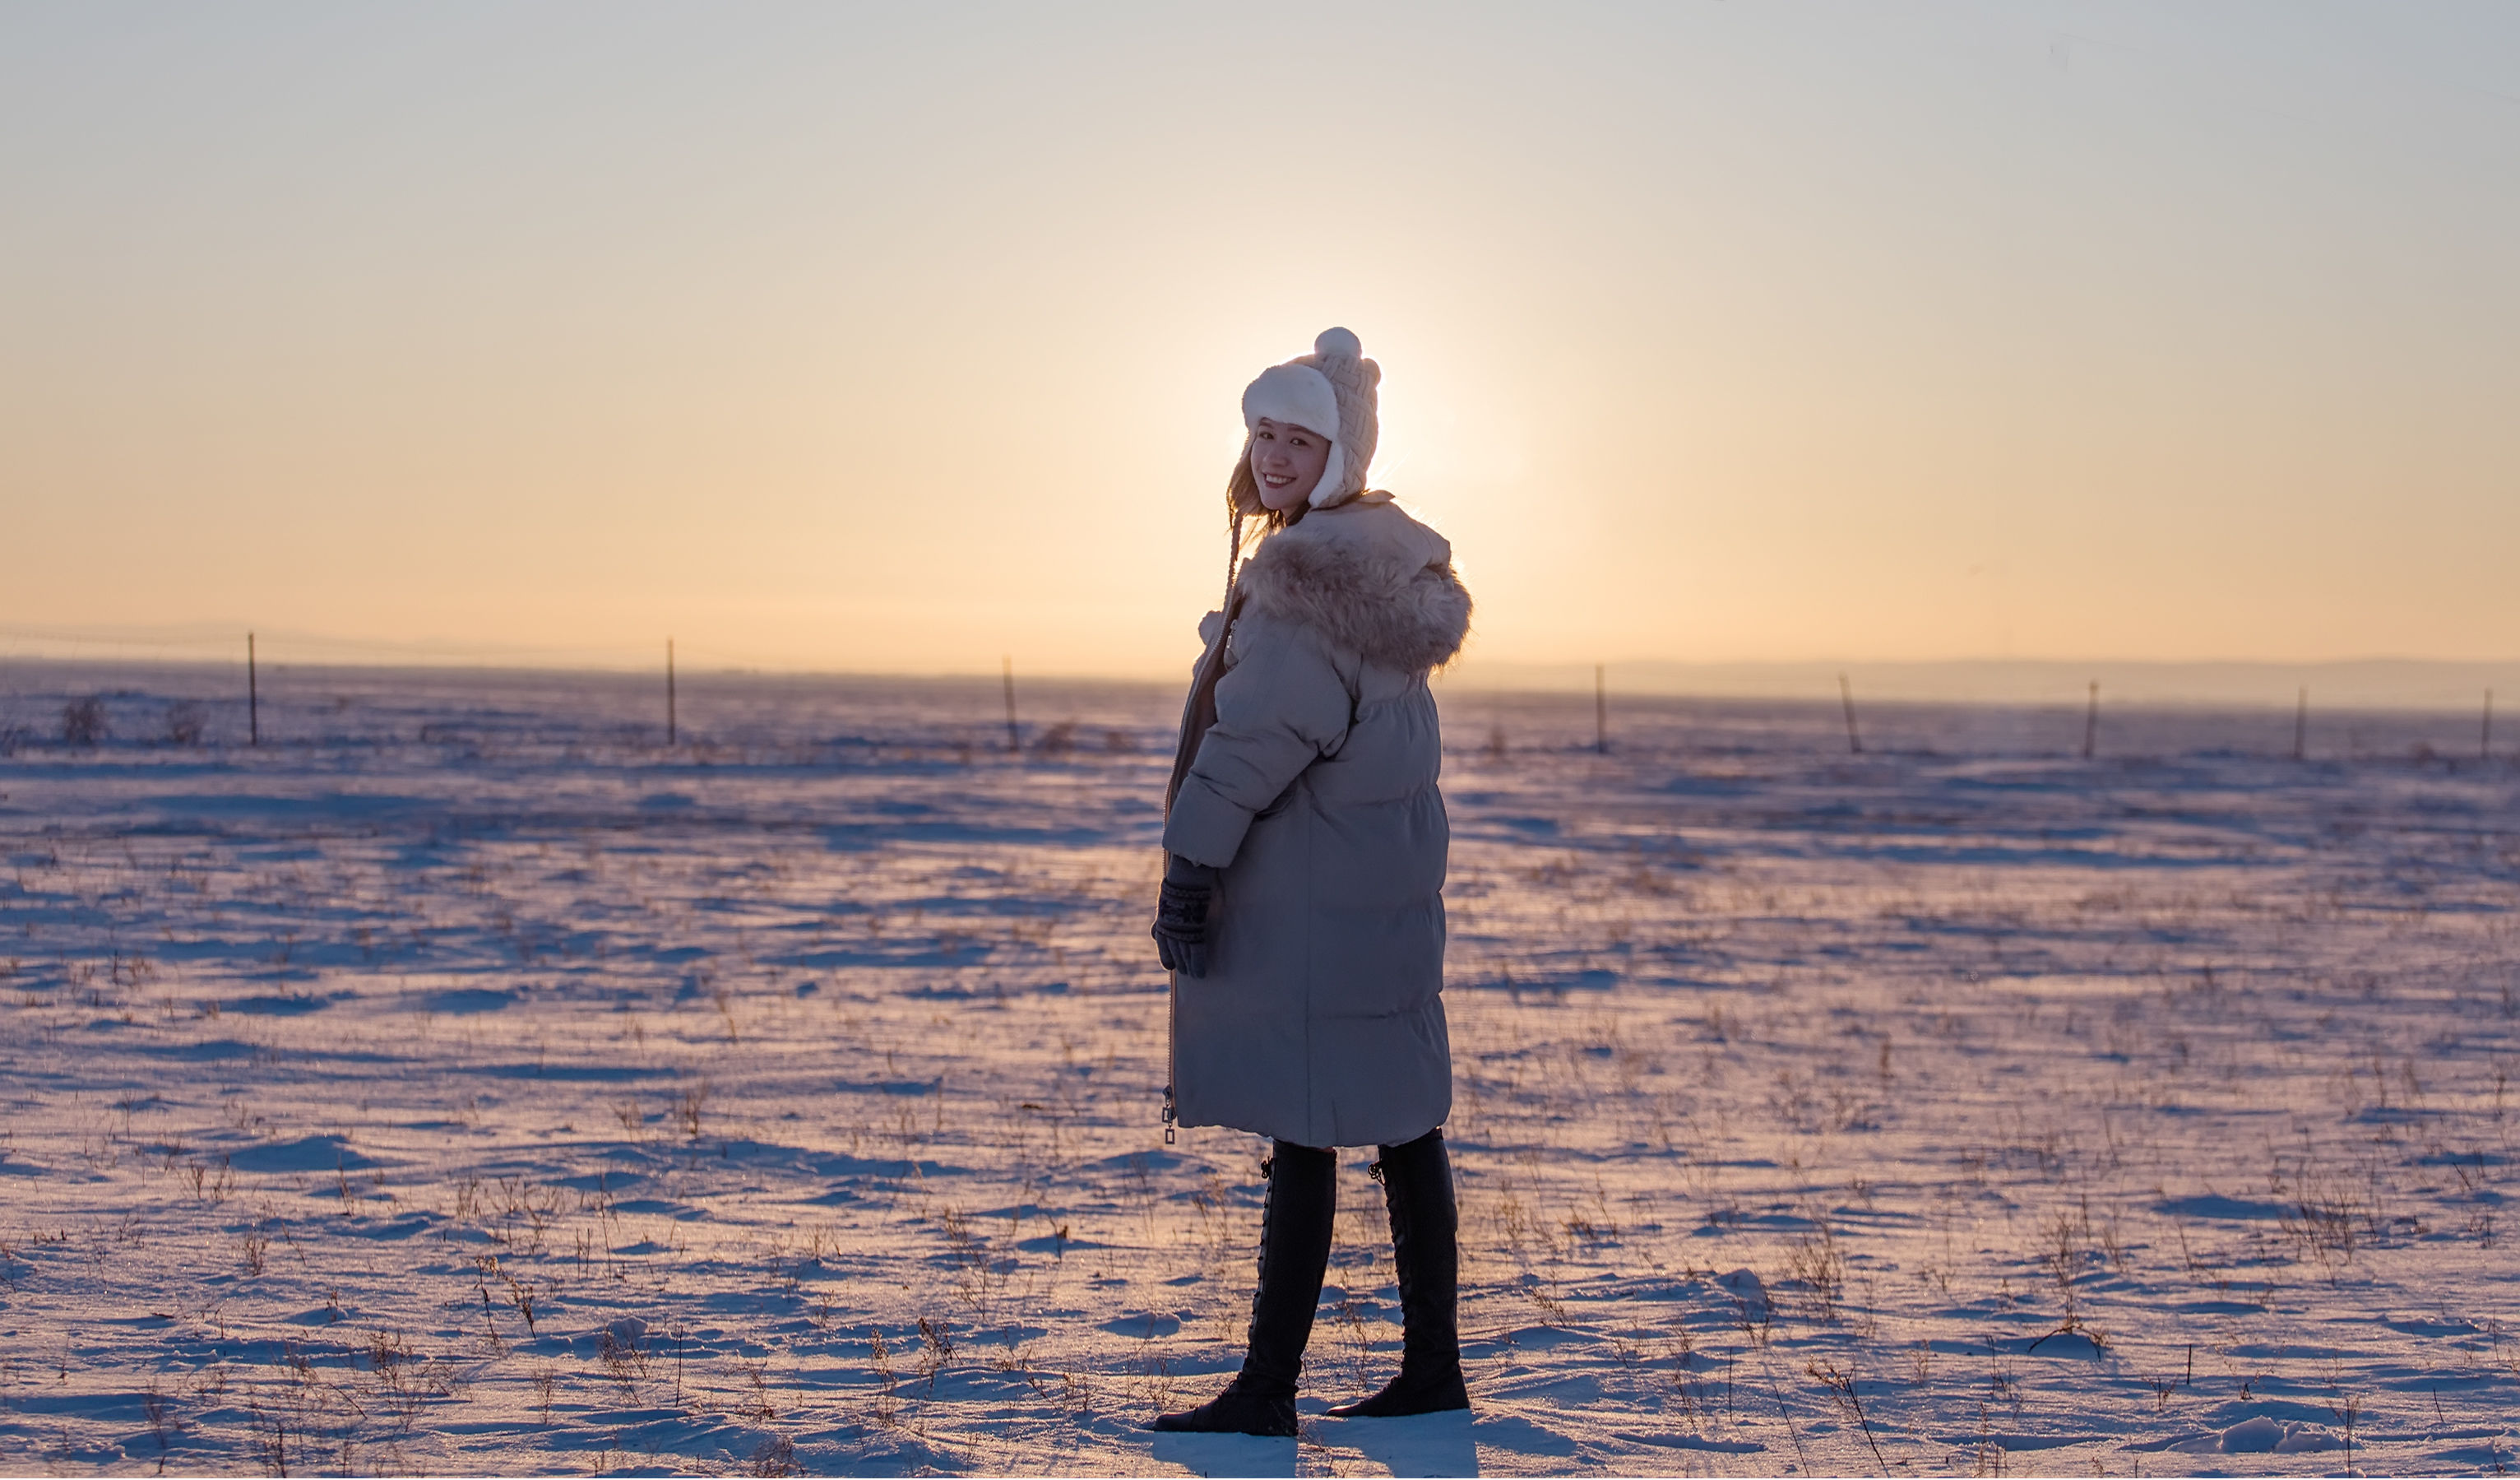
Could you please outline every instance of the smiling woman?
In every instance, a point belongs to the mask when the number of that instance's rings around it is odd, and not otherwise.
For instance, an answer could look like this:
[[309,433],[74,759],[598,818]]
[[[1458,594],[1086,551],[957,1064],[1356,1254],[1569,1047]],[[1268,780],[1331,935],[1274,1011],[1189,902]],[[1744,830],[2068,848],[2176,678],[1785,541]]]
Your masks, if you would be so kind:
[[1376,438],[1378,370],[1346,329],[1321,334],[1314,353],[1262,372],[1242,396],[1249,442],[1233,484],[1235,540],[1253,512],[1273,529],[1201,626],[1207,649],[1194,673],[1166,800],[1166,864],[1153,935],[1173,981],[1168,1119],[1272,1136],[1259,1280],[1245,1360],[1235,1381],[1206,1405],[1155,1418],[1158,1430],[1294,1435],[1296,1381],[1321,1291],[1333,1224],[1336,1145],[1377,1146],[1405,1320],[1402,1370],[1378,1393],[1330,1410],[1334,1416],[1395,1416],[1467,1408],[1457,1334],[1458,1221],[1442,1129],[1451,1107],[1451,1057],[1442,993],[1448,824],[1439,789],[1440,725],[1427,675],[1460,650],[1471,606],[1450,564],[1451,545],[1365,484]]

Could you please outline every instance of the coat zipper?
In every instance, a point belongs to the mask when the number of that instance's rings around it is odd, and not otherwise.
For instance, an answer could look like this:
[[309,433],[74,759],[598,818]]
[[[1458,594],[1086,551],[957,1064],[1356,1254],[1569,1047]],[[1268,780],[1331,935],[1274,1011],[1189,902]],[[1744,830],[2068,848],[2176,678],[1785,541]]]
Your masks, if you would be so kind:
[[1176,1139],[1177,1101],[1176,1097],[1178,1035],[1178,972],[1168,972],[1168,1021],[1167,1073],[1161,1112],[1164,1144],[1173,1145]]

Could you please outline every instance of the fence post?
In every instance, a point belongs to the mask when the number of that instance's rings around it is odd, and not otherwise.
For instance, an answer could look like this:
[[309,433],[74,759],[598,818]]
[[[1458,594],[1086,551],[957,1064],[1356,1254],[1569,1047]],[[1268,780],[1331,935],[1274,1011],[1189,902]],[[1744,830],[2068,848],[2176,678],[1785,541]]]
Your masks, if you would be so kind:
[[1003,680],[1009,754],[1019,754],[1020,749],[1011,654],[1003,658]]
[[258,682],[255,644],[255,635],[249,631],[248,635],[248,692],[249,745],[258,747],[259,741],[258,711]]
[[2293,759],[2298,762],[2306,759],[2307,691],[2305,686],[2299,690],[2296,723],[2296,732]]
[[1604,666],[1596,664],[1596,685],[1597,754],[1607,755],[1606,729],[1606,698]]
[[2489,687],[2485,691],[2480,742],[2480,760],[2490,760],[2493,712],[2493,690]]
[[666,641],[665,683],[668,717],[668,747],[672,749],[678,742],[678,722],[674,642],[670,637]]
[[2088,761],[2093,758],[2095,749],[2098,684],[2095,680],[2091,682],[2086,730],[2083,748],[2083,758]]
[[1838,675],[1840,686],[1845,724],[1851,754],[1863,754],[1851,691],[1851,687],[1847,675],[1842,672]]

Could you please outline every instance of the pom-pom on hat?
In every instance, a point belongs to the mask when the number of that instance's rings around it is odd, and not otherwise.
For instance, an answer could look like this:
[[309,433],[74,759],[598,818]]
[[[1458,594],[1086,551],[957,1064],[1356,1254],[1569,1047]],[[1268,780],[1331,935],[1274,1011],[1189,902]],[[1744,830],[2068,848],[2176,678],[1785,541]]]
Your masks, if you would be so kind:
[[1356,334],[1335,326],[1318,336],[1313,353],[1265,370],[1243,393],[1242,407],[1247,434],[1264,418],[1285,425],[1299,426],[1330,439],[1332,444],[1321,479],[1307,502],[1316,509],[1340,503],[1362,491],[1378,435],[1377,393],[1380,370],[1374,361],[1363,357]]

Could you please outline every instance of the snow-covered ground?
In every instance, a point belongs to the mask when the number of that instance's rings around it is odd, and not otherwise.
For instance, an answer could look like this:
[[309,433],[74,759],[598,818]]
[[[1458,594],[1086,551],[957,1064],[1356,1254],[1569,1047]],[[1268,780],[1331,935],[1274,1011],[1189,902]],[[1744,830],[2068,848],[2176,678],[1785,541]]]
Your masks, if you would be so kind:
[[[665,750],[655,684],[603,676],[268,671],[259,750],[226,672],[15,666],[0,683],[0,1469],[1233,1472],[2477,1471],[2519,1463],[2520,773],[2451,717],[2330,717],[2294,763],[2291,715],[2102,715],[2099,759],[2081,759],[2082,715],[1918,708],[1866,714],[1868,754],[1848,755],[1833,705],[1619,704],[1610,755],[1593,755],[1590,700],[1448,695],[1457,1116],[1472,1416],[1374,1422],[1318,1416],[1389,1370],[1398,1331],[1378,1192],[1352,1152],[1298,1442],[1150,1437],[1139,1420],[1212,1390],[1237,1356],[1252,1272],[1258,1142],[1207,1130],[1162,1144],[1163,995],[1146,933],[1172,692],[1073,686],[1026,689],[1025,754],[1009,757],[995,685],[686,678],[683,747]],[[64,706],[97,693],[102,743],[64,743]]]

